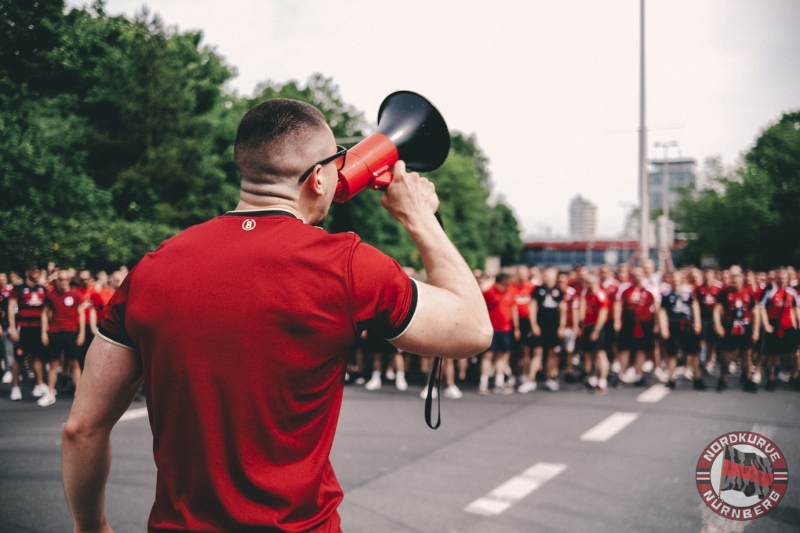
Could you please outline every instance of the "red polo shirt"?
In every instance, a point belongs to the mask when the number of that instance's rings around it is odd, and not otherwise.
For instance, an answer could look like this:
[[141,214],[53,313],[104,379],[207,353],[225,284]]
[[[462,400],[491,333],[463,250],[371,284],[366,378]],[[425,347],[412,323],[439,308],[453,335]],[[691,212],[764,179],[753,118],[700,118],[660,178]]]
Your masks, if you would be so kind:
[[232,212],[185,230],[142,259],[105,308],[99,332],[108,339],[134,349],[142,360],[149,420],[154,437],[154,457],[158,472],[155,501],[148,523],[148,532],[177,531],[229,532],[238,531],[339,532],[338,507],[343,494],[328,460],[341,406],[347,353],[362,329],[368,326],[390,339],[402,334],[411,322],[416,306],[416,286],[395,261],[364,243],[353,233],[331,235],[280,210]]
[[74,289],[63,292],[54,290],[46,295],[45,304],[52,312],[48,325],[48,332],[52,333],[63,332],[77,332],[79,329],[79,317],[80,307],[83,301],[82,297],[78,291]]
[[512,305],[514,305],[515,297],[513,291],[509,289],[509,284],[504,292],[496,285],[494,285],[483,294],[488,309],[489,315],[494,331],[503,332],[510,332],[513,326],[512,313]]

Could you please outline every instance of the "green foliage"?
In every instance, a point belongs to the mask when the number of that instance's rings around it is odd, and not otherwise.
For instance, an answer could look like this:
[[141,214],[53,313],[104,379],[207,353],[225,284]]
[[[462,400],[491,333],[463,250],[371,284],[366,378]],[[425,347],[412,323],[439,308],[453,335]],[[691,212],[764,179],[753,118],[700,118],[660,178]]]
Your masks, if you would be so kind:
[[[210,47],[202,44],[202,32],[178,32],[144,9],[133,19],[105,14],[103,0],[96,1],[91,8],[65,10],[63,1],[15,2],[0,0],[6,30],[0,35],[0,237],[0,270],[20,267],[16,262],[53,260],[64,265],[106,268],[135,263],[141,256],[181,229],[208,219],[236,206],[239,177],[233,162],[233,144],[239,120],[249,107],[268,98],[283,97],[306,101],[321,109],[337,138],[360,137],[370,127],[363,113],[344,101],[332,79],[316,73],[305,82],[263,83],[251,99],[224,92],[224,83],[236,72]],[[507,206],[487,206],[491,183],[487,160],[473,135],[453,134],[451,155],[442,168],[430,174],[442,201],[441,211],[446,230],[472,267],[482,267],[488,254],[500,254],[504,262],[515,261],[521,247],[515,218]],[[347,203],[334,205],[325,226],[330,232],[353,231],[403,264],[421,267],[420,259],[409,235],[380,205],[380,193],[366,191]]]
[[683,231],[696,234],[697,238],[689,242],[684,253],[685,261],[698,263],[702,253],[711,253],[724,267],[736,263],[750,268],[767,269],[783,264],[800,264],[800,188],[800,112],[784,114],[779,122],[766,129],[746,156],[742,166],[729,173],[717,169],[717,174],[711,177],[712,187],[702,191],[695,197],[685,193],[677,211],[677,219]]

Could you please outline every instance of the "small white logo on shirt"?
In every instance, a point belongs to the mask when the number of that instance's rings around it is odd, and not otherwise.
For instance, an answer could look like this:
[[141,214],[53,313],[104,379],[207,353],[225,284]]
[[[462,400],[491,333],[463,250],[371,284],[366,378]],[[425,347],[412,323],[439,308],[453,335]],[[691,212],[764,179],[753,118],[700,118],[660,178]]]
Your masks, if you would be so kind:
[[247,219],[243,222],[242,226],[243,230],[248,231],[252,230],[255,228],[256,224],[255,220],[251,219]]
[[68,296],[64,298],[64,305],[68,307],[72,306],[74,302],[73,298],[70,296]]

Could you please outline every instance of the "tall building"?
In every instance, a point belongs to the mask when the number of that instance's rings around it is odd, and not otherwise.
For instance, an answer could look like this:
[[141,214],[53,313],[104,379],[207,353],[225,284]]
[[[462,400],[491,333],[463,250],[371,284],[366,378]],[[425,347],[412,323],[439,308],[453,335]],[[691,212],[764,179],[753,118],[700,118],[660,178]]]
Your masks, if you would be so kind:
[[650,170],[648,174],[648,193],[650,210],[663,208],[663,198],[665,166],[669,176],[669,209],[675,208],[680,196],[676,189],[685,187],[696,188],[696,178],[695,173],[696,161],[692,158],[670,158],[666,160],[669,165],[665,165],[665,160],[654,159],[650,161]]
[[569,232],[570,236],[591,239],[596,236],[596,228],[597,208],[594,204],[578,195],[571,200],[569,208]]

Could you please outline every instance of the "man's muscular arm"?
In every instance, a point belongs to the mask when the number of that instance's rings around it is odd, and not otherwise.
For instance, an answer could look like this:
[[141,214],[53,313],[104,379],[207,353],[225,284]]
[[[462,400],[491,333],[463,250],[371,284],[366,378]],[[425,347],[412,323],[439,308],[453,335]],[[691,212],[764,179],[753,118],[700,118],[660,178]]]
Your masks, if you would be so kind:
[[67,501],[75,521],[74,529],[75,533],[96,532],[108,533],[112,531],[107,523],[104,504],[105,487],[111,463],[110,434],[112,428],[131,403],[142,382],[142,372],[137,353],[97,337],[89,348],[84,371],[70,414],[62,432],[62,476]]
[[493,332],[484,299],[471,271],[463,258],[449,239],[434,216],[439,204],[433,184],[416,173],[406,173],[404,163],[398,160],[393,169],[394,179],[381,200],[382,204],[392,216],[404,226],[416,244],[428,276],[429,284],[418,283],[418,302],[413,321],[404,334],[391,342],[400,349],[420,355],[464,358],[473,356],[484,351],[490,346]]

